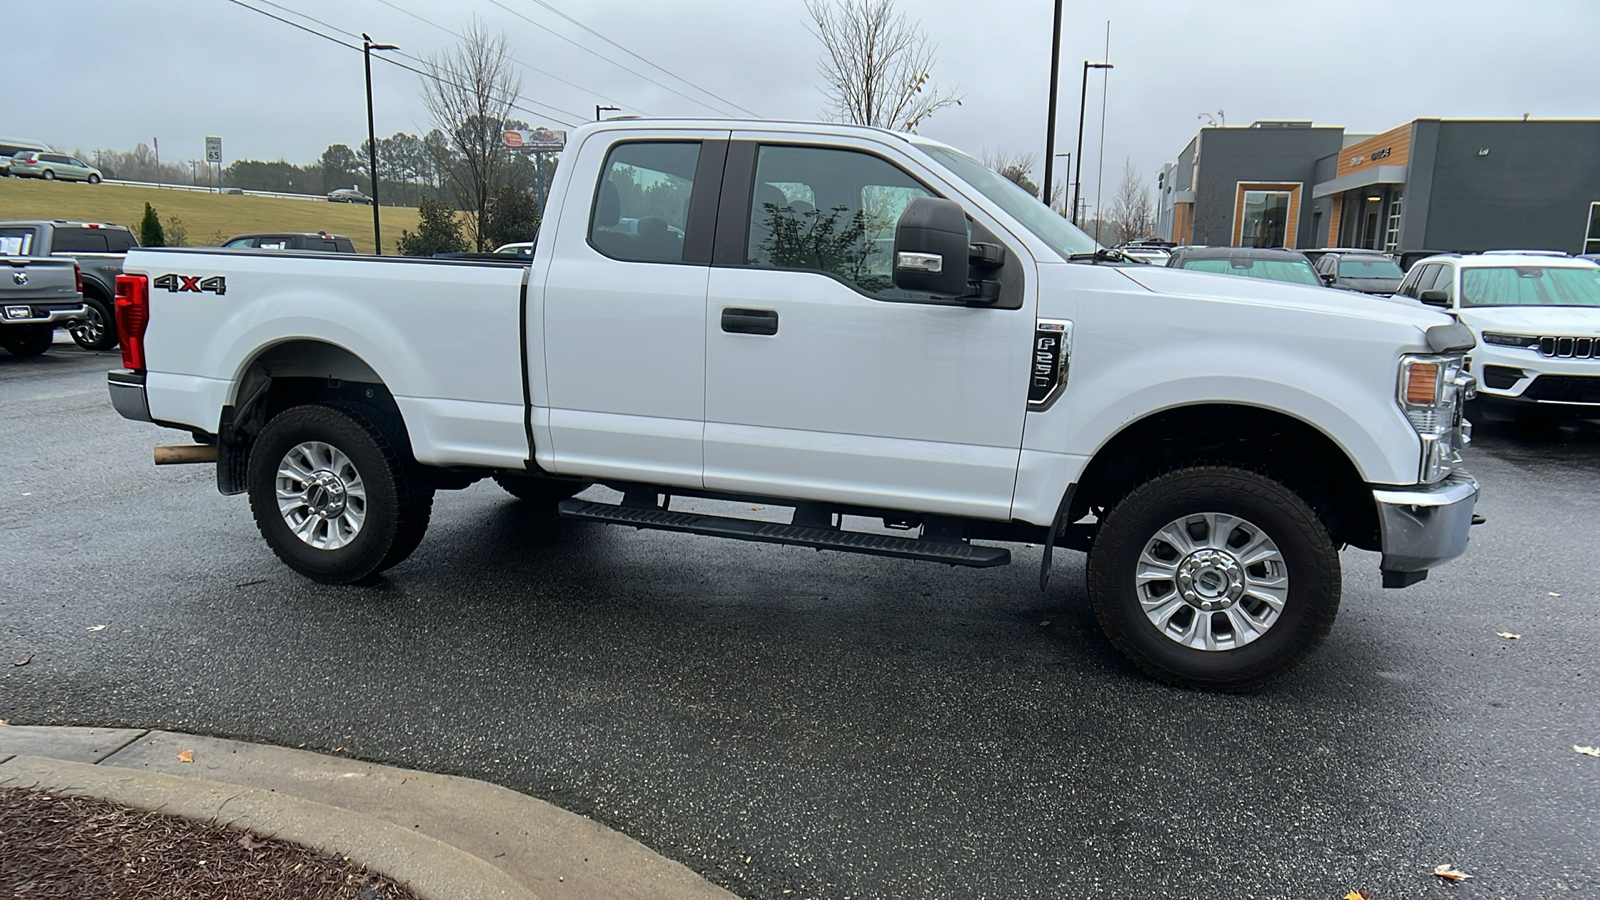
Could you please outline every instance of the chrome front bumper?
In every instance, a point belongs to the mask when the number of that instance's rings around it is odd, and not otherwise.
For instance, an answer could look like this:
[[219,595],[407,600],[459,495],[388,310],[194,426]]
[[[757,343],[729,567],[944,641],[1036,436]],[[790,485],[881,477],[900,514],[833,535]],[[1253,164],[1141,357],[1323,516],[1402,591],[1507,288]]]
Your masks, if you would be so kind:
[[145,385],[145,372],[125,369],[110,371],[107,376],[108,388],[113,406],[117,412],[125,418],[137,421],[148,422],[153,421],[149,410]]
[[1453,559],[1465,552],[1474,518],[1474,508],[1479,488],[1477,481],[1463,469],[1457,469],[1437,484],[1410,488],[1373,490],[1379,518],[1383,558],[1380,565],[1386,587],[1403,587],[1424,579],[1430,568]]

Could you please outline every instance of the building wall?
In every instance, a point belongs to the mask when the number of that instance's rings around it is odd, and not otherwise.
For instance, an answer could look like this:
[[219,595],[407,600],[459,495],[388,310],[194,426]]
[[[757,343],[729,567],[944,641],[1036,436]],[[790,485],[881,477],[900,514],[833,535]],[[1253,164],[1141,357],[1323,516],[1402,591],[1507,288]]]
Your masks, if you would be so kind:
[[1438,123],[1437,145],[1432,163],[1432,190],[1424,215],[1423,247],[1467,251],[1490,249],[1549,249],[1581,253],[1591,204],[1600,200],[1600,121],[1445,121]]
[[[1202,129],[1199,136],[1198,187],[1196,194],[1193,243],[1221,246],[1231,245],[1236,224],[1234,215],[1240,182],[1303,184],[1306,197],[1314,178],[1316,160],[1339,152],[1342,139],[1341,128],[1315,127],[1236,127]],[[1303,203],[1293,231],[1298,246],[1321,246],[1311,219]]]

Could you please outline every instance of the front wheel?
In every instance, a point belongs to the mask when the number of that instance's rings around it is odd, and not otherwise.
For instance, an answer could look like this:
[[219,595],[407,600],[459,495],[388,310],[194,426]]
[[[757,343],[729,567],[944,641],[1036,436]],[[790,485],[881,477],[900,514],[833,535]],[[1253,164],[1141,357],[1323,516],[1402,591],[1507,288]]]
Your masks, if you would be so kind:
[[114,318],[107,303],[96,297],[85,296],[84,300],[86,308],[86,315],[83,322],[70,328],[69,332],[75,342],[84,349],[96,351],[109,350],[117,346],[119,340]]
[[1322,522],[1307,503],[1281,483],[1250,471],[1226,467],[1201,467],[1171,472],[1137,488],[1107,513],[1090,549],[1088,564],[1090,598],[1099,623],[1115,646],[1146,674],[1181,687],[1229,691],[1249,690],[1281,676],[1305,659],[1326,637],[1338,609],[1341,581],[1337,549]]
[[253,513],[262,536],[285,564],[314,580],[327,583],[349,583],[364,580],[403,560],[419,543],[431,513],[433,486],[409,455],[402,436],[366,407],[343,405],[293,407],[270,420],[251,447],[246,483]]
[[101,177],[97,174],[91,173],[86,180],[90,184],[97,184],[101,182]]

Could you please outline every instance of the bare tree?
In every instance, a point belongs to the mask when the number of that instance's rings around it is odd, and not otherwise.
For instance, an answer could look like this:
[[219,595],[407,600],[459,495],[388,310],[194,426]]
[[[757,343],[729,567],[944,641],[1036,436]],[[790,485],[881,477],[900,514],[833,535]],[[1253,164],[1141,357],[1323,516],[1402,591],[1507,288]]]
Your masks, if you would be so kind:
[[521,89],[521,78],[515,73],[505,34],[493,34],[474,17],[456,47],[427,57],[422,96],[455,160],[435,159],[435,164],[445,174],[461,205],[474,214],[468,228],[477,250],[485,250],[489,237],[489,208],[509,166],[510,152],[503,144],[504,124]]
[[1030,177],[1035,165],[1035,157],[1033,153],[998,151],[990,152],[986,150],[982,153],[981,163],[1036,197],[1041,193],[1039,187]]
[[833,114],[838,121],[912,132],[937,110],[962,103],[959,95],[938,90],[930,81],[936,48],[920,29],[895,10],[893,0],[805,0],[825,52],[818,65]]
[[1109,226],[1107,235],[1114,241],[1119,243],[1149,236],[1154,232],[1154,210],[1149,189],[1129,158],[1125,163],[1123,179],[1106,217],[1105,225]]

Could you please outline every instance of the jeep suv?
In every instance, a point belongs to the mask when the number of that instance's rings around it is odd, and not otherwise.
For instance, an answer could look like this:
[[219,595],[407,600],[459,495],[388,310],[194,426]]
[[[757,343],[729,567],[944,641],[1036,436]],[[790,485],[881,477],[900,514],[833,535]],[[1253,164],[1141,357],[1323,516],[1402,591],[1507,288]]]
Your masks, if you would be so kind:
[[1396,296],[1451,310],[1474,331],[1479,343],[1467,360],[1478,380],[1478,403],[1518,416],[1558,415],[1600,418],[1600,266],[1589,260],[1545,253],[1492,251],[1480,254],[1434,256],[1416,262],[1402,283]]

